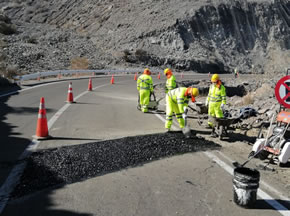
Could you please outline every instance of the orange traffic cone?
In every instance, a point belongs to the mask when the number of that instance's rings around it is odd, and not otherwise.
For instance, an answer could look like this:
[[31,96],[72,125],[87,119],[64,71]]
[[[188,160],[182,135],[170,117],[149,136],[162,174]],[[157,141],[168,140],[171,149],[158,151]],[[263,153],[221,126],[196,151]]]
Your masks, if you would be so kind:
[[66,102],[70,103],[74,103],[73,96],[72,87],[72,83],[70,82],[68,90],[67,101]]
[[181,78],[184,78],[184,76],[182,72],[181,74]]
[[114,75],[112,75],[111,82],[111,84],[114,84]]
[[137,73],[135,73],[134,80],[137,81]]
[[159,71],[158,76],[157,78],[160,79],[160,73]]
[[88,87],[88,91],[92,91],[92,79],[90,77]]
[[44,97],[41,97],[40,102],[39,110],[38,114],[38,118],[36,131],[36,135],[32,137],[34,137],[36,139],[46,139],[50,137],[48,133],[48,128],[46,115],[46,111],[45,106]]

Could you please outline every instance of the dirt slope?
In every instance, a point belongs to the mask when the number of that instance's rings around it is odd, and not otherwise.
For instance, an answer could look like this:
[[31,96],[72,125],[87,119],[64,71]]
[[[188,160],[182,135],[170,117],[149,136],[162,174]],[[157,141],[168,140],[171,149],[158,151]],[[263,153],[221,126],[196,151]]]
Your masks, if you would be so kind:
[[290,2],[286,0],[259,0],[251,1],[239,0],[235,1],[227,0],[202,0],[196,1],[158,0],[85,0],[81,1],[57,0],[35,1],[31,0],[19,1],[4,0],[0,5],[4,14],[10,17],[18,27],[18,34],[5,37],[9,45],[5,51],[11,64],[16,65],[24,71],[31,71],[65,69],[69,67],[72,59],[79,56],[87,57],[90,62],[90,68],[145,66],[163,68],[170,65],[176,69],[203,72],[232,72],[236,66],[243,72],[270,72],[284,70],[290,60]]

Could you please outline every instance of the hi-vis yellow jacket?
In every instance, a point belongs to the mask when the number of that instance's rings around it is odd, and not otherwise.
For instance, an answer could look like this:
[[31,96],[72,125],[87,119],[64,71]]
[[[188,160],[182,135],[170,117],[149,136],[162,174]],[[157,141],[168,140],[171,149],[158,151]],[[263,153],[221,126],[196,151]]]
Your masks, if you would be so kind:
[[171,90],[176,88],[176,77],[174,75],[170,75],[172,76],[168,79],[167,78],[165,90],[166,93]]
[[186,87],[180,87],[175,89],[174,89],[168,92],[167,95],[169,96],[170,100],[169,99],[169,104],[166,105],[169,106],[178,106],[178,109],[179,113],[183,113],[184,111],[184,107],[187,107],[188,105],[188,99],[185,95],[185,93],[187,89]]
[[213,104],[226,104],[226,92],[225,88],[221,83],[220,87],[218,87],[214,84],[213,83],[210,87],[208,96],[207,98],[208,104],[212,103]]
[[137,84],[137,89],[138,91],[143,90],[147,90],[151,92],[153,92],[153,84],[152,77],[150,75],[142,74],[142,75],[138,77]]

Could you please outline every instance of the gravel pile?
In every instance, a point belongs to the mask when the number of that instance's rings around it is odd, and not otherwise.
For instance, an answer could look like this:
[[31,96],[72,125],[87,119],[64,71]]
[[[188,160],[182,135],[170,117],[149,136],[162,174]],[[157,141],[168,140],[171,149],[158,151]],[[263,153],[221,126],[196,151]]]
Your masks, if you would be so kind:
[[119,139],[59,148],[41,151],[33,153],[27,160],[27,165],[25,170],[18,185],[11,196],[17,198],[55,185],[72,183],[88,179],[94,177],[126,168],[133,167],[162,158],[186,153],[190,152],[203,151],[210,149],[216,149],[220,147],[219,145],[201,138],[191,139],[186,139],[182,133],[172,133],[168,134],[157,134],[141,136],[129,137]]

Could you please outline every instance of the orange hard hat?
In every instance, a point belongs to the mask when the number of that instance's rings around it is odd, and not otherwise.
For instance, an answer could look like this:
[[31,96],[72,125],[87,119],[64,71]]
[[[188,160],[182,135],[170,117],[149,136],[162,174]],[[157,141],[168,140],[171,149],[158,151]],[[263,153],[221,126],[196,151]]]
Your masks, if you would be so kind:
[[164,75],[171,74],[172,74],[172,70],[170,68],[166,68],[164,71]]
[[151,71],[147,68],[145,68],[143,73],[149,75],[151,75]]

